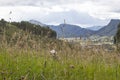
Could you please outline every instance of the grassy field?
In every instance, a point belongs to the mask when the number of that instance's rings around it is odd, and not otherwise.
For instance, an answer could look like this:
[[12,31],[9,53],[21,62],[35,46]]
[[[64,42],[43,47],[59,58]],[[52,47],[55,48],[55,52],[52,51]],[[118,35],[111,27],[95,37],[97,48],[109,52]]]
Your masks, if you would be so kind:
[[[26,40],[25,36],[24,39],[17,40],[16,44],[13,45],[9,44],[3,40],[0,46],[0,80],[119,80],[120,78],[120,54],[116,51],[107,51],[102,47],[87,48],[82,47],[78,44],[74,45],[68,44],[68,43],[55,40],[49,40],[45,42],[46,39],[42,40],[38,43],[31,39],[26,41]],[[50,54],[50,50],[51,50],[54,49],[57,51],[57,54],[54,56]],[[31,44],[32,46],[28,45]],[[23,44],[24,42],[24,46]],[[22,47],[21,45],[22,43]]]

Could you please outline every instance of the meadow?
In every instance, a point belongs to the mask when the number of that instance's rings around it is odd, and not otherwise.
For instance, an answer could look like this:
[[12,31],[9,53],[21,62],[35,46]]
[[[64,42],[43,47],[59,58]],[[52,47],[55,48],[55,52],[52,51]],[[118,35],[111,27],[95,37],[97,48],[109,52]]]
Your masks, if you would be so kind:
[[[42,38],[39,40],[35,40],[34,38],[30,38],[30,36],[25,34],[20,37],[17,38],[17,41],[16,39],[16,35],[17,34],[13,35],[9,43],[7,41],[4,36],[1,38],[0,47],[0,80],[119,80],[120,78],[120,55],[118,51],[114,50],[110,51],[106,51],[104,47],[100,46],[95,46],[91,48],[87,47],[83,47],[79,44],[72,44],[59,40],[46,38]],[[56,52],[56,54],[55,55],[51,55],[50,51],[54,49]]]

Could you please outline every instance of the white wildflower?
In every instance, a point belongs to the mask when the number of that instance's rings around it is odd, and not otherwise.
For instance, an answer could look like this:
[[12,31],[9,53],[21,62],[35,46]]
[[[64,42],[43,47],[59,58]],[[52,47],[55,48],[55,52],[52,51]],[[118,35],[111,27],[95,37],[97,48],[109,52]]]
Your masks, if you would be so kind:
[[50,51],[51,56],[52,55],[56,55],[57,53],[54,49]]
[[52,59],[59,60],[59,58],[57,54],[57,51],[53,49],[53,50],[50,51],[50,55],[54,58]]

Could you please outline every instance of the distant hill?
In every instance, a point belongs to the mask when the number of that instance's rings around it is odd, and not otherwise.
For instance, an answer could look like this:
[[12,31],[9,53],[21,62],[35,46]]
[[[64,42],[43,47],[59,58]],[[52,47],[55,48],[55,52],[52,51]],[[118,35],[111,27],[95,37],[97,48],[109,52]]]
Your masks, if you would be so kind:
[[56,31],[57,35],[57,37],[88,37],[92,35],[107,36],[114,36],[115,35],[117,31],[117,27],[120,22],[120,20],[118,19],[113,19],[109,22],[110,23],[105,26],[97,26],[85,28],[81,28],[80,26],[69,24],[65,24],[55,25],[57,26],[53,25],[47,25],[35,20],[31,20],[28,22],[38,25],[44,25],[44,27],[48,27],[47,26],[51,29],[55,31]]
[[30,22],[30,23],[42,26],[47,26],[47,25],[40,22],[36,20],[31,20],[27,21]]
[[53,30],[57,32],[58,37],[87,37],[93,34],[94,32],[94,31],[83,28],[80,27],[80,26],[68,24],[61,24],[56,26],[50,25],[48,26]]
[[41,27],[40,25],[36,25],[28,22],[27,21],[15,22],[11,22],[11,23],[6,21],[3,19],[1,19],[0,22],[0,37],[1,39],[3,35],[6,36],[6,37],[8,40],[12,38],[12,35],[13,37],[16,33],[20,33],[20,35],[25,34],[29,34],[31,36],[35,36],[39,38],[39,37],[42,38],[46,37],[47,38],[56,38],[56,32],[47,27]]
[[105,26],[91,26],[93,27],[89,27],[85,28],[91,30],[96,31],[102,28],[103,27]]
[[96,35],[105,36],[114,36],[116,34],[118,25],[120,22],[120,20],[118,19],[112,19],[109,23],[109,24],[101,28],[100,30],[96,31],[95,35],[96,33]]
[[57,26],[53,25],[46,25],[38,21],[34,20],[30,20],[29,22],[37,25],[41,25],[41,24],[45,26],[47,26],[51,29],[57,32],[57,37],[87,37],[93,34],[95,32],[93,31],[88,29],[82,28],[80,26],[69,24],[65,24],[55,25]]

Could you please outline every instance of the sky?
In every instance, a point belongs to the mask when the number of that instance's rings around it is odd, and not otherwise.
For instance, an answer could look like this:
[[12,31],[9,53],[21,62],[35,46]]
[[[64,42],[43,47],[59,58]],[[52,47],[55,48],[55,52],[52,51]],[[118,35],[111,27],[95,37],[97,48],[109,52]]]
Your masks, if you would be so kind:
[[[27,21],[31,20],[31,19],[39,21],[45,24],[50,24],[55,25],[63,23],[65,18],[67,24],[72,24],[79,25],[82,27],[100,26],[102,26],[108,24],[111,19],[120,19],[120,0],[0,0],[0,19],[3,18],[8,21],[9,21],[11,17],[11,21],[23,21],[21,20]],[[9,13],[12,12],[11,14]]]

